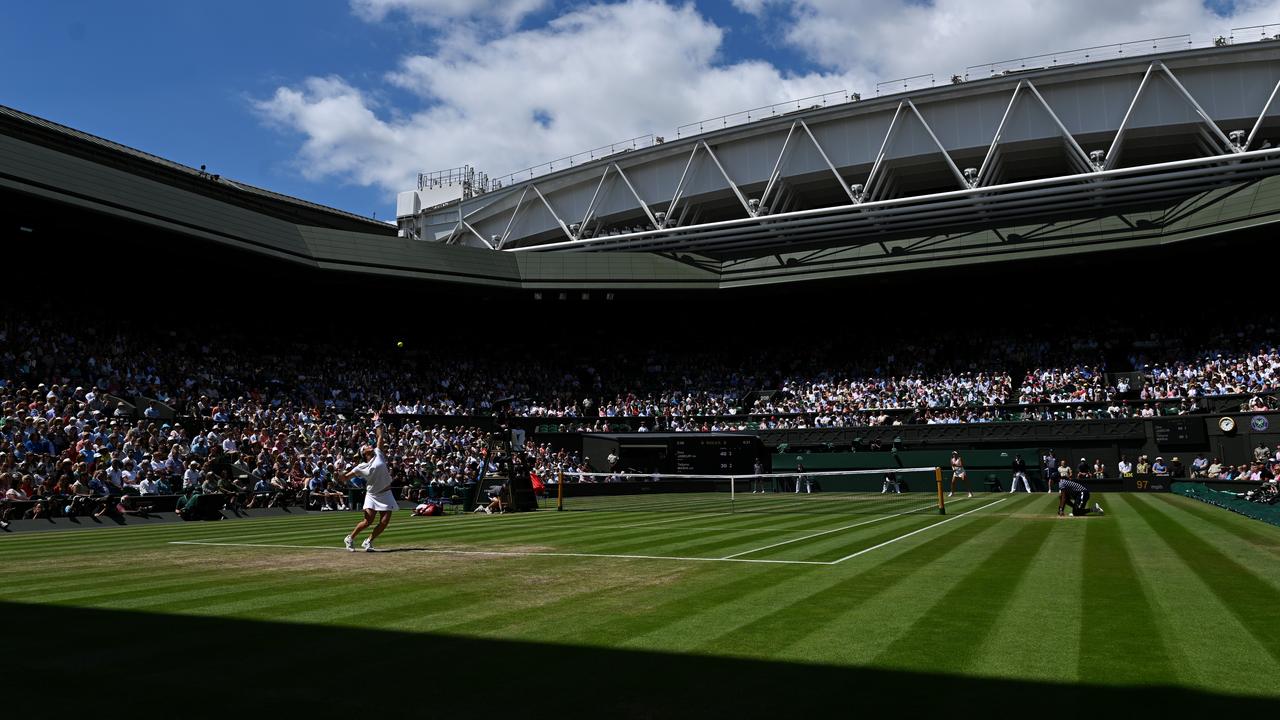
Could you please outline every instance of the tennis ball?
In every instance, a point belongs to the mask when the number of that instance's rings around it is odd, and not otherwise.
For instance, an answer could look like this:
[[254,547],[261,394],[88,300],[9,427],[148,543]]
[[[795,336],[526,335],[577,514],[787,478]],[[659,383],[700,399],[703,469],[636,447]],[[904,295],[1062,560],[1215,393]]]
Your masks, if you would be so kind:
[[403,348],[404,346],[404,342],[402,341],[397,341],[396,346],[398,348]]

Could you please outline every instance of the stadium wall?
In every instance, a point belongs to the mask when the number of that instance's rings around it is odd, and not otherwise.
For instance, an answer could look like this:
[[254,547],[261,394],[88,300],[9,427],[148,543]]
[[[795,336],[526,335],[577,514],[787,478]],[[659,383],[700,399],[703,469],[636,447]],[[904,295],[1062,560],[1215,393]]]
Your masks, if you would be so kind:
[[[1007,488],[1013,454],[1021,452],[1031,471],[1037,471],[1041,454],[1051,448],[1074,469],[1082,456],[1091,464],[1098,458],[1113,469],[1123,454],[1135,461],[1139,455],[1180,459],[1187,467],[1198,451],[1236,465],[1252,460],[1252,450],[1261,442],[1273,450],[1280,444],[1280,413],[1225,413],[1164,418],[1137,418],[1110,420],[988,423],[759,431],[751,433],[759,436],[765,448],[773,450],[771,471],[793,472],[796,460],[803,457],[807,470],[829,470],[925,466],[948,467],[951,450],[961,450],[969,467],[984,474],[994,473]],[[521,418],[507,421],[511,427],[525,427],[533,440],[577,452],[583,451],[583,433],[538,433],[535,429],[547,419]],[[1157,427],[1172,420],[1185,422],[1185,436],[1161,434]],[[867,447],[874,439],[887,449],[897,444],[899,453],[856,451]],[[1228,433],[1218,425],[1223,417],[1232,418],[1235,428]]]

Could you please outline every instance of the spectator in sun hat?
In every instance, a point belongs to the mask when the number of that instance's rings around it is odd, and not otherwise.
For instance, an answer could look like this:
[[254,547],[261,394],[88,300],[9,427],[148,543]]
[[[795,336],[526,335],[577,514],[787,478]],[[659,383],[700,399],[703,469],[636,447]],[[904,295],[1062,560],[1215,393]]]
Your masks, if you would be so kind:
[[1165,462],[1163,457],[1157,456],[1151,467],[1151,473],[1160,476],[1167,476],[1169,473],[1169,469]]

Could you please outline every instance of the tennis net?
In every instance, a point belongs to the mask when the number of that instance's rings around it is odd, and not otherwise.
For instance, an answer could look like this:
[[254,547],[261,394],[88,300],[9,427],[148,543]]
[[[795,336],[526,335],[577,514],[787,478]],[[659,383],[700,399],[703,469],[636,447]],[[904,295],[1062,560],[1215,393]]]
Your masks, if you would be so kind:
[[941,492],[941,472],[937,467],[866,470],[770,473],[757,475],[721,475],[610,473],[574,473],[565,475],[562,482],[550,487],[545,505],[568,511],[651,512],[877,514],[904,510],[910,505],[918,505],[922,511],[945,512],[945,499]]

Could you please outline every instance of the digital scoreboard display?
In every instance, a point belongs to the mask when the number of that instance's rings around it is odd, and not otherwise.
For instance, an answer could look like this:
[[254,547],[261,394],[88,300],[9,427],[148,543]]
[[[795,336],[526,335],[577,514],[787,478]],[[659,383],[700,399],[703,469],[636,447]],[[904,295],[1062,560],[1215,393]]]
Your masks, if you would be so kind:
[[1152,425],[1157,446],[1174,446],[1201,445],[1207,443],[1207,434],[1203,418],[1177,418],[1154,420]]
[[705,437],[692,436],[673,439],[673,447],[675,459],[675,472],[679,474],[748,474],[752,472],[757,455],[757,439],[753,436],[744,436],[727,437],[719,436]]

